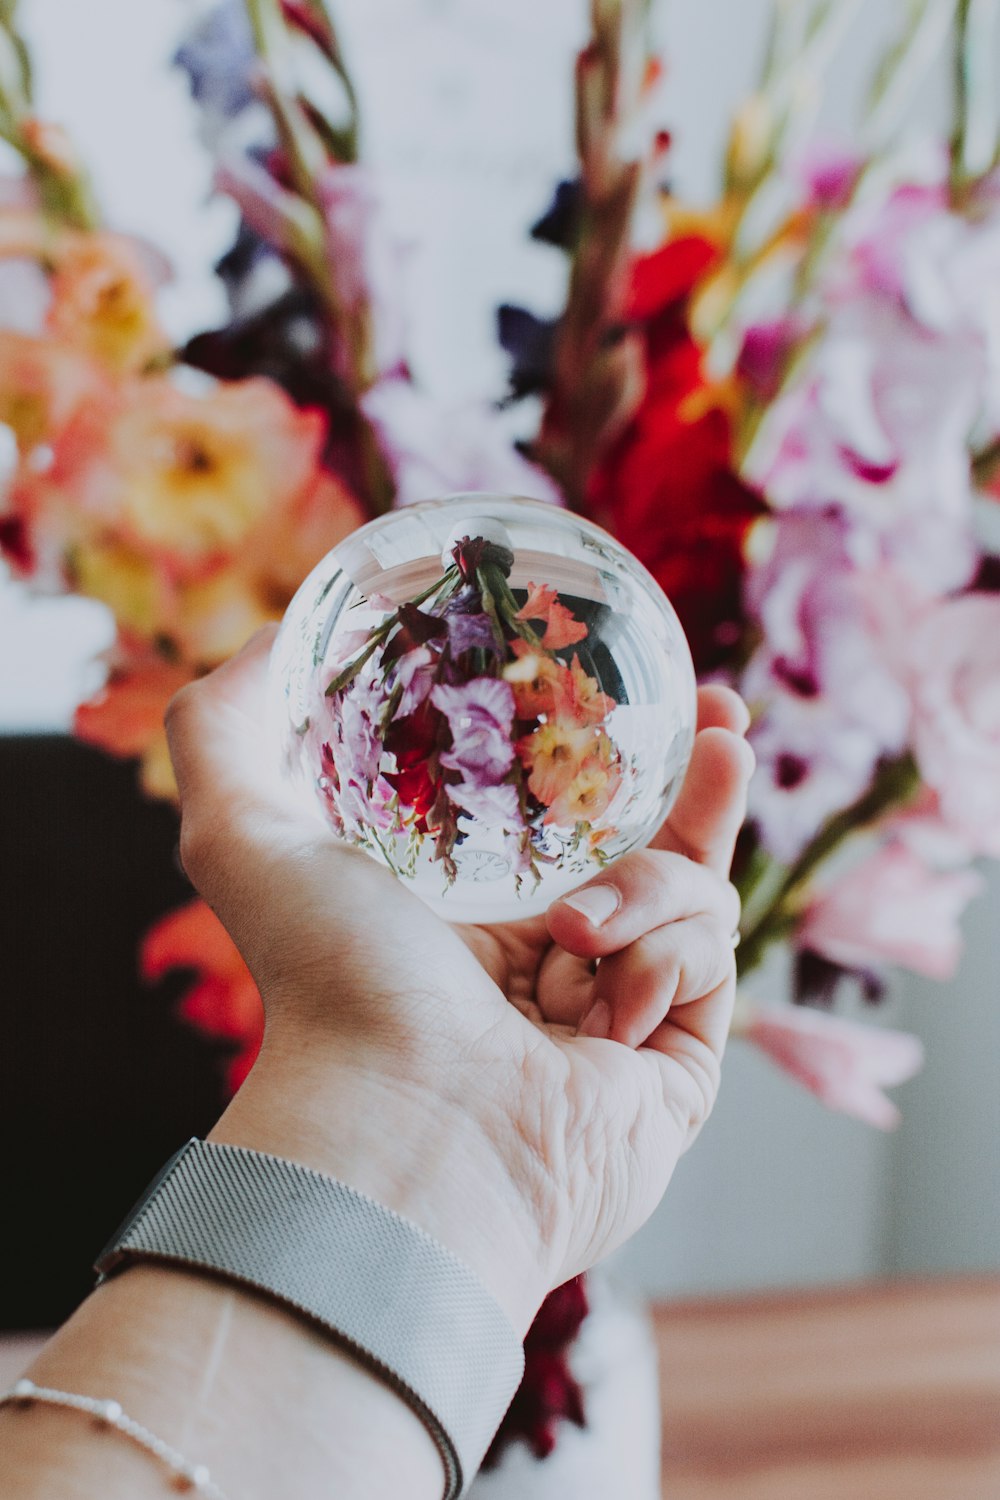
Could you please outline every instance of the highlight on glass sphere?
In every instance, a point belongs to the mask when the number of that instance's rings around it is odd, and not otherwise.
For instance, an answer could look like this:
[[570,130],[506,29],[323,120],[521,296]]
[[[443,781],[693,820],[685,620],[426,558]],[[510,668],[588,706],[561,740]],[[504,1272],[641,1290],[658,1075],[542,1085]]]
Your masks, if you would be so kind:
[[653,577],[602,529],[552,504],[509,496],[475,494],[428,501],[390,513],[350,535],[312,571],[289,606],[271,654],[271,692],[285,773],[338,836],[384,863],[442,916],[457,922],[507,921],[533,915],[628,851],[645,845],[661,824],[680,788],[693,745],[697,694],[690,653],[677,617]]

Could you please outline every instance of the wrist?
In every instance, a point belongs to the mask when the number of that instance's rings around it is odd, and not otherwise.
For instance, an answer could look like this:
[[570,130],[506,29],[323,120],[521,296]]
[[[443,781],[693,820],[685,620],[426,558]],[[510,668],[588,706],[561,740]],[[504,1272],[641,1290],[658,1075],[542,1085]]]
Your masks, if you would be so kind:
[[423,1228],[473,1270],[504,1311],[517,1334],[523,1337],[553,1281],[547,1252],[533,1225],[521,1192],[502,1165],[502,1154],[481,1121],[474,1118],[462,1101],[448,1099],[408,1080],[347,1060],[341,1051],[335,1058],[320,1044],[287,1049],[269,1037],[251,1074],[208,1139],[283,1156],[346,1182]]

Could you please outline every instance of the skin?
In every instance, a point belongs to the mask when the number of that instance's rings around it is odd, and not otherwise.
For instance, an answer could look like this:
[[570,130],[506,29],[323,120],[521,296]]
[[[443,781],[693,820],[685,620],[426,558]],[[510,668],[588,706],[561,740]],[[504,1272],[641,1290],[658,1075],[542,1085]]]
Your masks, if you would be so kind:
[[[725,688],[702,688],[694,753],[682,793],[652,847],[622,859],[589,883],[613,910],[596,923],[568,897],[541,918],[511,924],[450,927],[368,857],[328,837],[279,780],[261,722],[269,632],[261,632],[238,657],[173,700],[167,723],[183,806],[181,854],[190,876],[238,943],[263,996],[267,1020],[261,1057],[210,1138],[280,1154],[350,1182],[423,1226],[473,1267],[522,1336],[547,1292],[619,1246],[650,1215],[714,1103],[735,993],[733,946],[739,900],[726,879],[753,763],[744,704]],[[200,1462],[232,1497],[437,1497],[442,1483],[440,1460],[423,1426],[396,1396],[327,1339],[267,1301],[203,1276],[138,1265],[101,1287],[47,1347],[29,1373],[37,1383],[108,1398]],[[141,1500],[164,1493],[165,1479],[153,1460],[114,1434],[98,1442],[79,1413],[0,1408],[0,1474],[10,1495]]]

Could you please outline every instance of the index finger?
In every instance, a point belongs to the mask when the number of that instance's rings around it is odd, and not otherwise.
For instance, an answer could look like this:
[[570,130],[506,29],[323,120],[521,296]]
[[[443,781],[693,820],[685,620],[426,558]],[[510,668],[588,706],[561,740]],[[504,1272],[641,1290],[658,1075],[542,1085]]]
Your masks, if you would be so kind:
[[699,691],[699,728],[684,784],[675,806],[650,847],[678,852],[722,875],[728,875],[736,840],[745,817],[747,789],[756,761],[752,749],[742,736],[750,717],[737,695],[722,687],[708,687]]

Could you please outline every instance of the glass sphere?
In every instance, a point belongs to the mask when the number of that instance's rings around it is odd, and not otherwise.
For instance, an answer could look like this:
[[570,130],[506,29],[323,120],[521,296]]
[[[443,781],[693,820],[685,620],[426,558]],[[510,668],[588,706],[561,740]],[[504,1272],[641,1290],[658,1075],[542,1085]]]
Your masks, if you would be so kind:
[[696,727],[696,685],[689,648],[674,611],[653,578],[622,546],[597,526],[551,504],[509,496],[476,494],[425,502],[390,513],[352,533],[311,572],[288,608],[270,658],[272,709],[285,776],[336,833],[388,866],[440,915],[457,922],[507,921],[535,915],[615,859],[649,841],[669,811],[685,775]]

